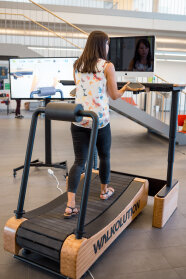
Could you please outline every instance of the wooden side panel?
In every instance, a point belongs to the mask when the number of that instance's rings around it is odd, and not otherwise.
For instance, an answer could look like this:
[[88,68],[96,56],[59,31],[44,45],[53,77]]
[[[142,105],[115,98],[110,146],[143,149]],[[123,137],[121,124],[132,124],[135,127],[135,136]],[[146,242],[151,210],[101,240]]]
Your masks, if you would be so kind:
[[[106,227],[90,238],[85,240],[85,238],[80,244],[79,240],[75,240],[75,236],[72,235],[66,239],[63,245],[61,253],[61,266],[60,270],[61,274],[74,279],[79,279],[89,268],[102,254],[120,234],[134,219],[143,209],[147,203],[148,195],[148,181],[143,179],[136,178],[135,181],[141,182],[141,188],[133,199],[113,221],[109,223]],[[68,251],[64,253],[64,248]],[[73,274],[72,274],[71,270],[73,270]],[[68,270],[66,269],[68,265]],[[78,244],[75,242],[78,241]],[[65,259],[62,258],[65,257]]]
[[89,268],[103,253],[111,244],[121,233],[135,218],[142,210],[146,206],[148,197],[148,181],[143,179],[136,178],[135,181],[138,181],[142,183],[142,186],[140,190],[130,203],[124,209],[111,223],[98,233],[92,237],[82,244],[78,253],[77,260],[77,267],[76,278],[79,279]]
[[77,255],[82,243],[87,241],[86,240],[85,238],[79,239],[76,239],[74,234],[73,234],[66,238],[66,239],[62,247],[60,258],[60,273],[64,275],[73,279],[77,278],[76,277],[76,272],[77,266],[76,268],[77,259]]
[[158,228],[162,228],[166,223],[177,207],[178,197],[179,187],[179,183],[177,183],[168,194],[165,198],[161,198],[156,195],[154,198],[153,218],[152,225],[153,226]]
[[19,219],[17,219],[14,217],[13,217],[9,219],[5,225],[4,230],[3,239],[4,237],[4,250],[5,250],[13,254],[18,254],[21,247],[18,246],[16,242],[16,233],[19,227],[23,222],[27,220],[28,219],[23,218]]

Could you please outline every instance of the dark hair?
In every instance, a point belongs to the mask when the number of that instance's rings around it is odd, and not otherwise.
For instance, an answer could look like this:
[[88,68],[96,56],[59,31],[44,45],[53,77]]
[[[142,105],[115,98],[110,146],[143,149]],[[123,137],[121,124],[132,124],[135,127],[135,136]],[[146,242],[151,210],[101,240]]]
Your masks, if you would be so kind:
[[151,53],[150,44],[148,40],[143,38],[141,39],[137,42],[136,48],[135,51],[135,53],[133,62],[134,68],[137,61],[140,61],[140,56],[138,50],[141,43],[145,45],[149,50],[147,57],[147,64],[149,68],[151,65]]
[[96,73],[97,71],[96,65],[99,58],[106,60],[107,60],[106,47],[106,42],[110,40],[107,34],[101,31],[94,31],[92,32],[91,32],[88,38],[83,52],[79,59],[75,61],[74,65],[74,69],[78,71],[78,72],[87,73]]

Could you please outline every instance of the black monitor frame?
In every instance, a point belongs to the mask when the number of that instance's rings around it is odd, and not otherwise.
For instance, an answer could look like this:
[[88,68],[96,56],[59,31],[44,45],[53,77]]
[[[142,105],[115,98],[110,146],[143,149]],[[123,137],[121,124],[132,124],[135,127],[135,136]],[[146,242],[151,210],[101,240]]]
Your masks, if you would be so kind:
[[[154,73],[155,67],[155,36],[153,35],[142,35],[140,36],[130,36],[114,37],[110,37],[110,45],[108,55],[108,60],[114,64],[116,72],[121,72],[126,73],[125,76],[128,72],[128,75],[142,74],[143,77],[143,72],[145,77],[145,74],[148,75],[148,73]],[[113,40],[120,41],[120,40],[124,40],[137,39],[135,40],[144,39],[142,38],[148,39],[146,38],[150,38],[152,39],[152,43],[151,48],[153,53],[151,54],[153,55],[152,60],[153,61],[152,66],[152,70],[150,71],[142,71],[134,70],[124,69],[124,67],[117,68],[119,67],[116,65],[115,64],[111,57],[110,52],[111,54],[111,44]],[[120,58],[122,54],[120,52],[119,56]],[[120,67],[120,64],[119,65]]]

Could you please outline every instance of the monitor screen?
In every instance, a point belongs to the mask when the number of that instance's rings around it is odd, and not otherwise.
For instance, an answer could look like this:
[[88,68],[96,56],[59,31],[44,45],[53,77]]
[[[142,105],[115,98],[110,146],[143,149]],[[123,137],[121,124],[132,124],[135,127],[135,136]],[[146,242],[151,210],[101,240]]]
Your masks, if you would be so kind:
[[[43,57],[41,58],[28,58],[10,59],[9,63],[11,99],[43,99],[47,98],[56,99],[72,99],[70,92],[76,87],[73,85],[73,65],[77,58],[78,57],[64,58],[47,58]],[[67,81],[65,80],[70,81],[64,84],[62,81]]]
[[155,42],[155,36],[136,36],[134,37],[110,37],[110,44],[109,48],[108,59],[114,64],[116,72],[119,71],[119,72],[132,73],[132,72],[136,74],[136,76],[141,76],[141,73],[154,73],[154,64]]

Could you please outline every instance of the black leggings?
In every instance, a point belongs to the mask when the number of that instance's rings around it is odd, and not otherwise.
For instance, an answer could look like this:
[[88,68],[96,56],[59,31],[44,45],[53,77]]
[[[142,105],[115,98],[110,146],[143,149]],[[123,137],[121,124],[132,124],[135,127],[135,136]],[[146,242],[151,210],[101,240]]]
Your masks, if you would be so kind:
[[[73,165],[69,172],[68,185],[68,191],[71,192],[76,193],[77,189],[80,179],[81,173],[83,172],[87,158],[90,138],[91,129],[80,127],[71,123],[71,130],[73,142],[74,151],[75,155],[75,160]],[[108,184],[110,176],[110,157],[111,139],[111,135],[110,124],[107,124],[104,128],[100,128],[98,131],[97,141],[96,144],[98,152],[99,160],[100,160],[99,167],[99,173],[101,184]]]
[[16,99],[16,109],[15,113],[16,117],[18,115],[20,115],[21,101],[22,100]]

